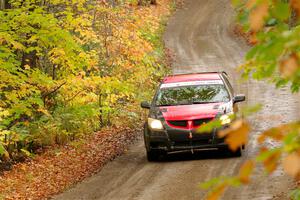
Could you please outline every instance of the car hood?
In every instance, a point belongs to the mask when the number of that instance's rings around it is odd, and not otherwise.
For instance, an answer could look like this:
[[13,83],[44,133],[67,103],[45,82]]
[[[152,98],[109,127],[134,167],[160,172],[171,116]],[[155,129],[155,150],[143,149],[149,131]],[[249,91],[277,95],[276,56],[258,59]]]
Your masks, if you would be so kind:
[[207,118],[213,118],[218,114],[227,112],[226,109],[229,106],[228,103],[211,103],[207,104],[196,104],[188,105],[168,106],[163,106],[158,108],[161,112],[165,120],[191,120]]

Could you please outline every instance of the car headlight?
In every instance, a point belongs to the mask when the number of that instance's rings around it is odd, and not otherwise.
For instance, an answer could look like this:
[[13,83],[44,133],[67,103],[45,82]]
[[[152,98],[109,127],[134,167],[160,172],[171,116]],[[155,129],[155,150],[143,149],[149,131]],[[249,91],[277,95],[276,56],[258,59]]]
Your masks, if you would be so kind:
[[151,129],[156,130],[163,130],[163,125],[161,121],[156,119],[150,118],[148,118],[148,125]]
[[222,115],[220,118],[221,124],[223,125],[231,123],[231,121],[232,121],[230,116],[228,115]]

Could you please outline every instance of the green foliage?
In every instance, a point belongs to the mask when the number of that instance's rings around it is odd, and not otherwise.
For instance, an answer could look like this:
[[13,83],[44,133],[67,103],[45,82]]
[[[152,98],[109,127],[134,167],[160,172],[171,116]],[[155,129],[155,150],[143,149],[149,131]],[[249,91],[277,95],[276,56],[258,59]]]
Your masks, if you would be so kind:
[[[300,72],[299,57],[300,57],[299,44],[300,40],[299,35],[300,33],[299,24],[295,15],[297,6],[293,2],[285,1],[248,1],[235,0],[234,3],[239,14],[237,18],[240,24],[244,25],[244,30],[248,31],[251,35],[251,39],[256,45],[246,54],[246,63],[241,68],[244,72],[245,77],[250,75],[259,80],[264,79],[269,79],[276,84],[277,87],[281,87],[290,84],[291,90],[293,92],[299,91],[300,83]],[[259,9],[264,7],[266,5],[268,9]]]
[[222,127],[221,121],[220,119],[217,119],[213,120],[208,123],[201,126],[197,129],[197,132],[201,134],[202,133],[208,133],[212,131],[213,129]]
[[4,143],[0,143],[0,154],[3,155],[4,154],[6,150],[3,144]]
[[[41,0],[12,0],[6,3],[6,8],[0,11],[0,139],[0,154],[14,159],[15,155],[23,154],[28,156],[38,148],[49,145],[64,143],[95,131],[104,126],[134,123],[140,118],[140,111],[137,107],[139,101],[150,96],[157,82],[166,72],[163,58],[164,54],[161,39],[162,29],[159,23],[159,17],[154,18],[148,10],[138,9],[129,2],[119,2],[112,6],[104,3],[94,3],[85,0],[65,1],[50,0],[46,2]],[[135,8],[137,12],[130,12]]]
[[300,189],[297,189],[293,190],[290,194],[290,198],[293,200],[299,200],[300,198]]
[[232,186],[239,186],[240,184],[240,182],[238,180],[231,177],[216,177],[218,178],[214,178],[209,180],[205,182],[200,184],[200,188],[205,189],[210,189],[216,186],[216,185],[220,185],[224,183],[225,182],[229,182],[227,183],[231,185]]

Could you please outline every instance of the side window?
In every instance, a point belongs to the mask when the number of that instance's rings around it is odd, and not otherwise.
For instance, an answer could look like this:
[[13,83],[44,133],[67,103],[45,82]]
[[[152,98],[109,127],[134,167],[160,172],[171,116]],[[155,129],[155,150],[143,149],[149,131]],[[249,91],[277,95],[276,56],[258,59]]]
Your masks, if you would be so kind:
[[224,80],[228,86],[231,93],[234,94],[234,92],[233,88],[228,79],[226,75],[223,75]]

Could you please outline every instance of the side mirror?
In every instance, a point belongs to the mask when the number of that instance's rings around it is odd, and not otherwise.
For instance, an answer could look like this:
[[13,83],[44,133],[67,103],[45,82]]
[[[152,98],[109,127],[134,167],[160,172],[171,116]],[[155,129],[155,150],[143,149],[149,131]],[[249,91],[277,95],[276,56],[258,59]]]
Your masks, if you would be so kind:
[[141,107],[146,109],[150,109],[150,105],[149,102],[145,101],[141,102]]
[[237,103],[240,102],[245,101],[246,98],[245,95],[241,94],[237,95],[233,98],[233,103]]

